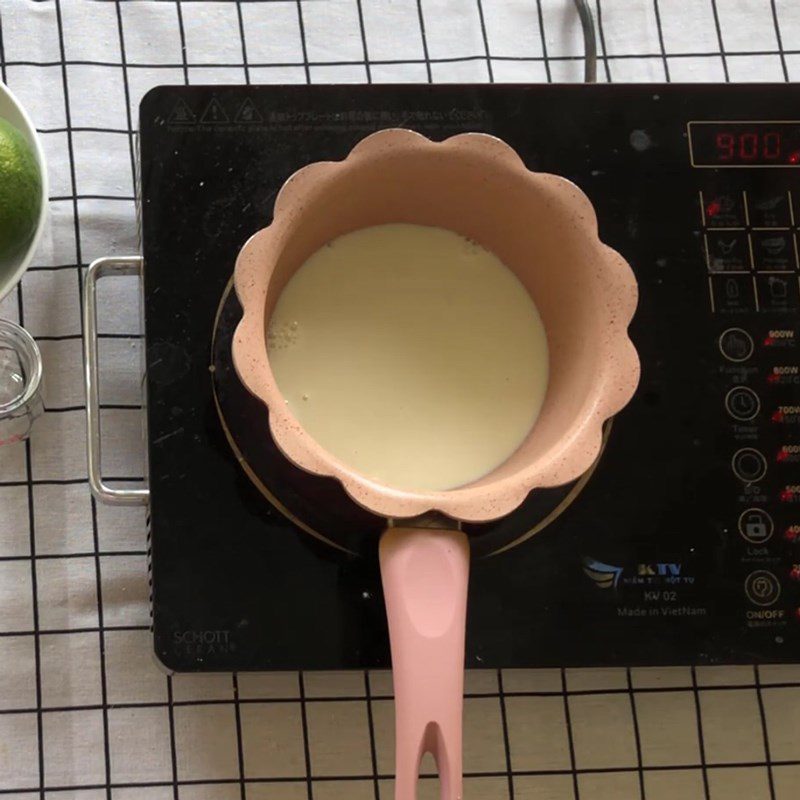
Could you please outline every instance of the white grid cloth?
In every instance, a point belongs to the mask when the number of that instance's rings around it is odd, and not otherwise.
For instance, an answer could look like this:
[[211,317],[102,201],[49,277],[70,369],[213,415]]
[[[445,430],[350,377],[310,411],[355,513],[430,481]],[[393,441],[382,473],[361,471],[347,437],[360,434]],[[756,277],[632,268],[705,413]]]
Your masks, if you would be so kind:
[[[141,96],[156,84],[211,83],[578,81],[582,76],[582,33],[571,0],[264,0],[260,2],[121,2],[0,0],[0,76],[23,102],[42,134],[51,178],[50,218],[43,242],[20,287],[0,305],[0,316],[22,322],[39,342],[45,362],[47,411],[27,445],[0,448],[0,799],[117,800],[335,800],[389,800],[393,767],[391,680],[386,673],[165,676],[151,661],[144,511],[99,507],[90,498],[85,460],[79,288],[84,267],[95,257],[136,251],[134,136]],[[790,800],[800,793],[800,667],[501,671],[467,674],[465,756],[466,800],[667,800]],[[800,79],[800,1],[791,0],[590,0],[599,25],[599,81],[779,81]],[[106,432],[104,472],[130,484],[142,481],[140,341],[136,280],[120,280],[101,290],[102,418]],[[420,797],[436,797],[433,779],[423,781]]]

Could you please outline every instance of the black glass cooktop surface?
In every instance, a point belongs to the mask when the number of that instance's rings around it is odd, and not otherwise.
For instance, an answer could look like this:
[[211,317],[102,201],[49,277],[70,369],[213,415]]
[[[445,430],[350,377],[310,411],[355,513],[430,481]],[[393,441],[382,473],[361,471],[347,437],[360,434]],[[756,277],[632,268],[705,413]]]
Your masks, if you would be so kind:
[[[512,145],[531,169],[559,173],[581,186],[596,207],[601,238],[632,263],[642,298],[630,332],[642,359],[642,382],[630,406],[613,421],[596,471],[576,486],[533,495],[522,509],[496,525],[475,526],[466,655],[469,667],[800,661],[800,370],[799,364],[800,121],[792,122],[800,91],[794,86],[484,86],[159,87],[141,103],[141,219],[143,240],[154,645],[159,660],[174,670],[321,669],[389,666],[388,642],[375,552],[379,519],[341,513],[325,485],[296,493],[293,475],[265,439],[266,413],[241,387],[228,363],[228,344],[241,309],[228,286],[238,250],[252,233],[270,223],[275,193],[294,171],[312,161],[342,159],[359,139],[376,129],[407,126],[436,140],[465,131],[489,131]],[[348,553],[318,538],[346,526]]]

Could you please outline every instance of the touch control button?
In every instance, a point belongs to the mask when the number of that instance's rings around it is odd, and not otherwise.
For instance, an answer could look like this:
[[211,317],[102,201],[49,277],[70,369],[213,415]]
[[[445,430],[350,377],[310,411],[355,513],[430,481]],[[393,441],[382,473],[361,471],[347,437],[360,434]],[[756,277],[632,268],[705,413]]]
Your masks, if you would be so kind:
[[760,308],[761,312],[773,312],[785,314],[795,314],[800,306],[800,297],[797,276],[790,274],[760,274],[755,277]]
[[749,574],[745,580],[745,592],[749,600],[756,605],[764,607],[773,605],[778,601],[781,592],[781,588],[779,580],[773,573],[766,570],[758,570]]
[[747,192],[747,200],[750,224],[755,228],[788,228],[791,222],[787,192],[763,191],[756,190]]
[[706,190],[703,194],[704,204],[704,221],[707,228],[735,228],[744,226],[745,220],[743,197],[741,192],[728,191],[716,192]]
[[751,448],[742,448],[735,453],[732,459],[732,467],[735,474],[739,479],[746,483],[752,483],[761,480],[765,475],[767,471],[767,461],[763,454],[758,450]]
[[741,362],[745,361],[751,357],[754,351],[754,343],[752,338],[749,333],[740,328],[729,328],[722,333],[719,339],[719,348],[723,356],[728,360],[734,362]]
[[710,271],[717,272],[730,270],[739,271],[750,269],[750,258],[746,233],[742,231],[711,231],[706,234],[705,241],[707,263]]
[[751,508],[744,511],[740,516],[738,522],[738,528],[741,536],[747,541],[753,544],[762,544],[767,541],[772,537],[774,530],[773,520],[767,512],[758,508]]
[[777,231],[773,232],[755,231],[751,234],[751,240],[754,264],[758,271],[789,271],[794,270],[797,264],[792,234],[788,231]]
[[753,419],[760,411],[760,401],[757,395],[752,389],[743,386],[739,386],[731,389],[725,397],[725,406],[727,411],[731,417],[738,421],[748,421]]
[[721,314],[741,314],[756,312],[756,300],[752,274],[742,274],[718,273],[710,275],[710,279],[714,313]]

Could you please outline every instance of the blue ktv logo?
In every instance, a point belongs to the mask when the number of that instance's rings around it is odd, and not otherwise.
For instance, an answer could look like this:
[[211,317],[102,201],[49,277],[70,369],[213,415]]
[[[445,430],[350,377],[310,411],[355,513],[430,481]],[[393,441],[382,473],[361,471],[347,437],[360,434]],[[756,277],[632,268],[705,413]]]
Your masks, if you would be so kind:
[[598,588],[605,589],[613,588],[616,589],[623,574],[623,568],[618,566],[610,565],[587,556],[582,559],[583,572],[593,581]]
[[640,563],[636,565],[635,573],[626,577],[624,567],[603,562],[588,556],[584,556],[581,562],[584,574],[600,589],[617,589],[620,584],[626,585],[675,584],[690,584],[694,582],[694,578],[683,574],[683,564],[679,562],[666,562]]

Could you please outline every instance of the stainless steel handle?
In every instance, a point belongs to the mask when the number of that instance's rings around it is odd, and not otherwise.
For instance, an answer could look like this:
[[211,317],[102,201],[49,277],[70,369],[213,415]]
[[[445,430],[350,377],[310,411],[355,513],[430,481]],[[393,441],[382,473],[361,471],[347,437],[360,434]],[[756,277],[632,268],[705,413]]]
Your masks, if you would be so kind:
[[95,498],[104,503],[116,505],[143,505],[149,502],[149,489],[117,489],[104,484],[101,473],[101,438],[99,404],[97,313],[96,284],[99,279],[107,275],[127,276],[136,275],[141,276],[143,260],[140,256],[101,257],[90,264],[83,287],[84,373],[87,419],[87,457],[90,488]]

